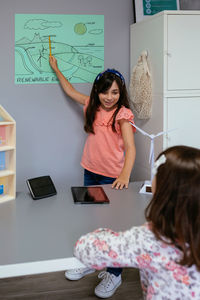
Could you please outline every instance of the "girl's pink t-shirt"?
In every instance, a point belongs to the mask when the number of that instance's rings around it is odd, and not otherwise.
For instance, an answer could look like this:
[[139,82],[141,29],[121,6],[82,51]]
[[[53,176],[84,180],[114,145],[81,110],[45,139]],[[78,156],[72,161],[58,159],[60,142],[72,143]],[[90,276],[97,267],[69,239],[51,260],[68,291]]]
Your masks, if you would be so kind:
[[[123,106],[119,111],[116,117],[115,126],[117,132],[113,132],[112,127],[112,116],[115,110],[107,111],[100,107],[96,114],[96,117],[93,126],[95,134],[89,133],[85,143],[81,163],[82,167],[94,173],[114,178],[117,178],[120,174],[124,164],[124,144],[119,124],[119,120],[124,119],[128,121],[133,121],[134,116],[131,110]],[[84,112],[86,111],[87,107],[89,101],[86,101],[84,108]],[[135,133],[135,129],[133,126],[133,130]]]

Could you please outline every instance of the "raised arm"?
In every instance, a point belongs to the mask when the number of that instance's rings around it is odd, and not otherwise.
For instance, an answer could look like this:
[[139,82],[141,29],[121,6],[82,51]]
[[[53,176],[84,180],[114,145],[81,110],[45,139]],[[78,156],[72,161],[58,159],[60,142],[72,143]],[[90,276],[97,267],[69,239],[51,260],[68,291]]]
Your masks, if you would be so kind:
[[58,67],[56,58],[53,56],[49,56],[49,62],[51,67],[54,71],[65,93],[71,98],[75,101],[83,105],[85,104],[85,102],[88,98],[88,96],[77,91],[65,77],[59,69]]

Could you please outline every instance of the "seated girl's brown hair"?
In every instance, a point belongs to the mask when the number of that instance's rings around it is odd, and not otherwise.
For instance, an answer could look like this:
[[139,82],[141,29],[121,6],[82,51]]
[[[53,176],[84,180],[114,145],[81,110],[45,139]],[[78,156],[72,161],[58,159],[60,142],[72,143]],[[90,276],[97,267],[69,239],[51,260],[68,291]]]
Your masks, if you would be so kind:
[[171,245],[173,244],[183,251],[183,256],[179,263],[186,266],[192,266],[194,263],[200,272],[200,150],[195,148],[184,146],[174,146],[162,152],[159,157],[164,154],[166,158],[166,162],[160,165],[158,168],[156,176],[156,190],[151,201],[145,211],[145,215],[147,220],[152,223],[152,230],[158,239],[166,241],[166,237]]

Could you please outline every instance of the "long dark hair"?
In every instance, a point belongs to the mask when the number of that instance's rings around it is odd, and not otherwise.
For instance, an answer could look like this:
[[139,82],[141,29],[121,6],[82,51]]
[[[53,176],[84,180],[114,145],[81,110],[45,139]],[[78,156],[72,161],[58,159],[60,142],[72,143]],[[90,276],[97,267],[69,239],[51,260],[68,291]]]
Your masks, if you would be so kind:
[[115,126],[115,122],[116,116],[122,106],[125,106],[126,108],[130,108],[129,100],[125,82],[122,75],[117,71],[113,69],[109,69],[104,72],[99,74],[98,74],[95,80],[91,91],[89,104],[86,110],[85,117],[85,121],[84,128],[87,133],[92,133],[94,134],[93,124],[95,119],[96,113],[100,106],[99,96],[99,93],[103,93],[110,89],[114,80],[117,84],[119,88],[120,93],[120,97],[117,103],[117,105],[116,109],[113,114],[112,119],[113,119],[112,124],[112,129],[114,132],[116,131]]
[[162,152],[158,158],[163,154],[166,156],[166,162],[160,165],[158,168],[156,176],[156,190],[151,201],[145,211],[146,219],[152,223],[152,230],[158,239],[163,240],[163,237],[169,239],[169,243],[177,246],[183,252],[183,256],[179,263],[182,265],[192,266],[194,263],[200,272],[200,150],[198,149],[186,146],[174,146]]

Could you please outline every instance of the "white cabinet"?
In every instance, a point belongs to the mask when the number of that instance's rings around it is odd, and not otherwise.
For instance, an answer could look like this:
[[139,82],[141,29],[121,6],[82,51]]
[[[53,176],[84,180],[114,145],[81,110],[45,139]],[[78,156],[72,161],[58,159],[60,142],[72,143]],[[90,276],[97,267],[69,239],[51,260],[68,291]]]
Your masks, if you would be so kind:
[[166,35],[167,59],[166,69],[167,75],[166,77],[167,81],[167,90],[171,91],[174,90],[199,90],[200,88],[199,56],[200,50],[199,30],[200,22],[200,14],[194,15],[195,14],[189,15],[191,14],[184,15],[180,14],[172,15],[168,14],[166,20],[166,27],[167,31]]
[[16,195],[16,124],[14,120],[0,104],[0,203],[8,200],[15,199]]
[[[200,126],[200,61],[199,57],[200,49],[199,28],[200,28],[200,11],[164,11],[141,22],[131,25],[131,71],[136,64],[139,56],[143,50],[147,50],[152,74],[153,94],[153,98],[152,117],[148,120],[139,120],[135,119],[137,125],[147,132],[156,134],[161,131],[176,129],[155,140],[155,155],[167,147],[179,144],[183,144],[200,148],[200,136],[199,132]],[[141,180],[149,178],[149,169],[148,158],[149,148],[148,141],[140,134],[136,132],[136,139],[137,155],[135,169],[135,179]]]
[[[165,123],[166,121],[165,128],[175,128],[173,134],[169,134],[166,142],[166,146],[172,146],[178,144],[184,144],[199,148],[200,148],[200,135],[199,131],[200,127],[200,97],[189,97],[183,98],[179,97],[175,98],[168,98],[165,100],[166,104],[165,113]],[[179,112],[177,115],[177,111]]]

